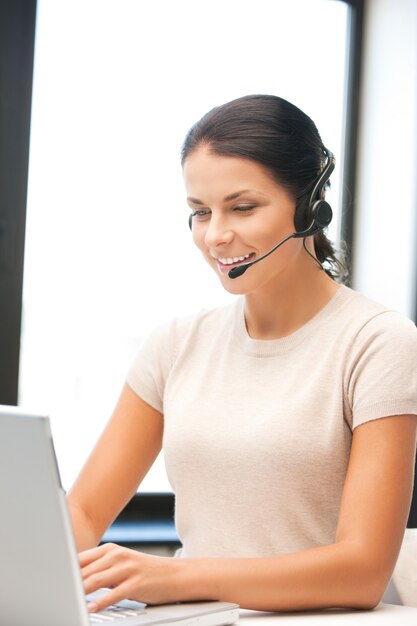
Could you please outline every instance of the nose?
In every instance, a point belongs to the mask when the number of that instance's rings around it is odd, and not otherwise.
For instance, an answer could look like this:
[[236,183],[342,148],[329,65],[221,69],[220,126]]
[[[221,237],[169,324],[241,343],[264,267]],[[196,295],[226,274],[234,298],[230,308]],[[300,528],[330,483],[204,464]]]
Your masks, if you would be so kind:
[[207,226],[204,236],[205,245],[209,248],[214,248],[222,244],[229,243],[233,240],[234,233],[224,216],[213,213]]

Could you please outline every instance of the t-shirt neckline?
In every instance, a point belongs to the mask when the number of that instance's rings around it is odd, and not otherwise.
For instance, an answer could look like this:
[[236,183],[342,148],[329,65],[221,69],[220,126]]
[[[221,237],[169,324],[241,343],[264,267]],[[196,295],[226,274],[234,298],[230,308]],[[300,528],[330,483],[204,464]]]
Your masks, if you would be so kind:
[[335,312],[353,293],[348,287],[341,285],[339,287],[330,299],[320,311],[302,326],[290,334],[278,339],[254,339],[249,336],[246,326],[244,311],[245,300],[243,296],[237,301],[237,312],[235,328],[235,337],[245,353],[254,356],[275,356],[292,349],[308,338],[314,331],[319,326],[326,322]]

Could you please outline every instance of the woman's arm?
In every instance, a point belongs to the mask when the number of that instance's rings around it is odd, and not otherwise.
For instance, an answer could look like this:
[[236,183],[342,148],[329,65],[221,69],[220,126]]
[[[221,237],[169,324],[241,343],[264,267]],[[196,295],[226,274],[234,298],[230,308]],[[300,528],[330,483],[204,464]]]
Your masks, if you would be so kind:
[[84,550],[97,544],[108,527],[123,507],[134,494],[156,457],[161,448],[163,427],[163,416],[134,393],[129,386],[125,385],[113,414],[75,483],[68,494],[68,501],[78,550]]
[[332,607],[372,608],[379,602],[390,579],[401,543],[408,515],[412,491],[416,437],[416,417],[404,415],[383,418],[358,426],[354,432],[349,466],[342,498],[337,533],[333,544],[278,557],[241,559],[231,558],[195,558],[173,559],[149,556],[109,545],[84,552],[81,556],[81,564],[87,593],[101,586],[113,586],[112,591],[92,608],[97,610],[124,597],[155,603],[182,600],[216,599],[235,602],[246,608],[265,610],[295,610]]

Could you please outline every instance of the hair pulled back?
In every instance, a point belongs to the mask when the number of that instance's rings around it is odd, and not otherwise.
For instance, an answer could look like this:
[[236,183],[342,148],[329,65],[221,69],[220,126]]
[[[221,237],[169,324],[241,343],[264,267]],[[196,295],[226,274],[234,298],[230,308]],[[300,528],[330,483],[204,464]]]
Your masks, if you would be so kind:
[[[296,202],[296,209],[294,218],[296,229],[301,230],[308,227],[304,217],[306,204],[315,182],[325,163],[327,152],[316,126],[309,116],[294,105],[282,98],[270,95],[249,95],[234,100],[213,109],[206,114],[188,131],[182,147],[181,156],[182,164],[199,146],[206,146],[213,154],[249,159],[267,168],[275,180],[289,192]],[[347,275],[344,263],[337,257],[334,247],[322,230],[313,237],[316,256],[328,275],[342,283]]]

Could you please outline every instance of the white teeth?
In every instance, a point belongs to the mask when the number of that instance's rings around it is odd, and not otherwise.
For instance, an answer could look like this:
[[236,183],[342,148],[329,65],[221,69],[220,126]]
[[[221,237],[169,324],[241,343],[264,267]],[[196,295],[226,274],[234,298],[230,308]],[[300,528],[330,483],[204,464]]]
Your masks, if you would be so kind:
[[219,258],[218,260],[224,265],[226,265],[239,262],[239,261],[243,261],[248,258],[249,258],[250,254],[247,254],[242,256],[236,257]]

